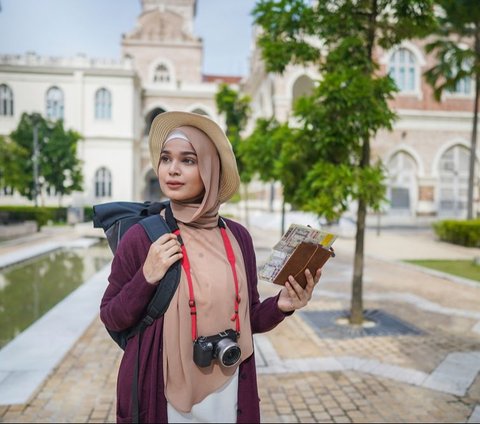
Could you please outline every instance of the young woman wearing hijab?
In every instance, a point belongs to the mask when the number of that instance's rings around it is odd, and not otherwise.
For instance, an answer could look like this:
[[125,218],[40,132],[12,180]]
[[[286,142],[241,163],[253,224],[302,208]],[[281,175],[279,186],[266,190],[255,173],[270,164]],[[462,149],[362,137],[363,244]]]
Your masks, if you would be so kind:
[[[219,218],[218,208],[238,190],[240,180],[231,146],[222,129],[213,120],[201,115],[182,112],[166,112],[154,118],[149,137],[150,154],[153,168],[157,173],[161,190],[170,200],[171,210],[179,228],[179,235],[165,234],[152,244],[139,224],[132,226],[121,240],[113,260],[109,283],[101,303],[101,318],[108,329],[121,331],[134,325],[142,318],[148,303],[169,267],[179,259],[182,264],[182,272],[178,288],[164,316],[158,319],[143,332],[139,356],[138,395],[140,422],[260,422],[260,415],[252,334],[270,331],[287,316],[307,304],[320,277],[320,269],[313,277],[307,270],[306,275],[308,283],[304,291],[291,276],[278,295],[260,302],[257,287],[257,273],[254,249],[250,235],[244,227],[233,221]],[[132,422],[132,382],[138,346],[134,341],[138,335],[128,342],[120,367],[117,384],[117,422]],[[194,357],[194,341],[199,338],[227,333],[238,335],[235,353],[242,354],[236,364],[228,366],[206,354],[207,362],[199,365]]]

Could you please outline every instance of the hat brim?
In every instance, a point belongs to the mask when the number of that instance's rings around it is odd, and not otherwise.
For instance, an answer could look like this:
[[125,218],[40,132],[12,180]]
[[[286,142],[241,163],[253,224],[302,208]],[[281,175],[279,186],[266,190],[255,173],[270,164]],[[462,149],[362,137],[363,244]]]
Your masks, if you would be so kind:
[[178,111],[163,112],[155,117],[152,123],[149,134],[149,143],[150,155],[152,166],[156,174],[158,173],[158,167],[160,156],[161,147],[164,141],[170,132],[178,127],[186,125],[196,127],[205,133],[213,142],[218,152],[220,158],[221,168],[219,195],[219,202],[223,203],[230,199],[238,190],[240,182],[236,161],[233,151],[232,146],[224,132],[218,124],[206,116],[198,114]]

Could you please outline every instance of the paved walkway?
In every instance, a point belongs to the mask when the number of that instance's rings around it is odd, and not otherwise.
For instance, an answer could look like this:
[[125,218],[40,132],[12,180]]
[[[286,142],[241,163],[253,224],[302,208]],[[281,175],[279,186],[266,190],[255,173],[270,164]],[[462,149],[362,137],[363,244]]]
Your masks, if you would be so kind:
[[[374,230],[367,234],[364,282],[364,306],[368,309],[381,309],[423,330],[423,335],[367,337],[338,340],[321,338],[299,312],[295,314],[269,333],[255,336],[263,422],[480,422],[480,286],[444,278],[398,262],[407,258],[452,257],[470,259],[480,255],[480,249],[468,249],[437,242],[428,231],[392,231],[382,230],[379,237]],[[121,352],[107,336],[98,317],[26,404],[0,406],[0,422],[112,422],[115,418],[115,382]],[[348,309],[349,303],[354,241],[350,238],[340,238],[335,243],[337,256],[328,263],[307,311]],[[251,219],[251,230],[257,250],[259,263],[265,259],[279,232],[266,224],[273,221],[267,216],[256,216]],[[259,288],[262,298],[276,293],[278,288],[260,282]]]

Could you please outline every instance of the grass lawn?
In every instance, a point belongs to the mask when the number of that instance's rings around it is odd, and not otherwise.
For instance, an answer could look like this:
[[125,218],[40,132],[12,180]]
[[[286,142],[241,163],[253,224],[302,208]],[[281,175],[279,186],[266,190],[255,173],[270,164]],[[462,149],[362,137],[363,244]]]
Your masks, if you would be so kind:
[[470,261],[466,260],[408,260],[404,262],[406,262],[425,267],[457,276],[473,280],[480,282],[480,266],[474,264],[473,260]]

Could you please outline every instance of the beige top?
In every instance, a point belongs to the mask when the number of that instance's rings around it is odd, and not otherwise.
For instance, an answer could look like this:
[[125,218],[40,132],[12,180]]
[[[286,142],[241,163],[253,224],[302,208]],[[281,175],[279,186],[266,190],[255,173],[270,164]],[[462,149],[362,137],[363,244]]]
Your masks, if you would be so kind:
[[[164,317],[163,344],[163,362],[166,399],[180,412],[189,412],[193,406],[226,384],[236,372],[238,366],[226,368],[221,366],[214,359],[209,367],[199,368],[193,361],[193,343],[192,338],[188,283],[183,267],[179,286]],[[197,322],[198,336],[211,336],[230,328],[235,330],[235,321],[231,320],[234,310],[235,289],[232,270],[227,258],[220,228],[194,228],[179,222],[180,233],[185,245],[190,263],[197,313]],[[232,233],[227,229],[228,236],[235,254],[240,296],[241,300],[239,307],[240,327],[241,334],[238,343],[242,352],[241,362],[253,354],[253,343],[250,324],[248,290],[245,267],[240,246]]]

